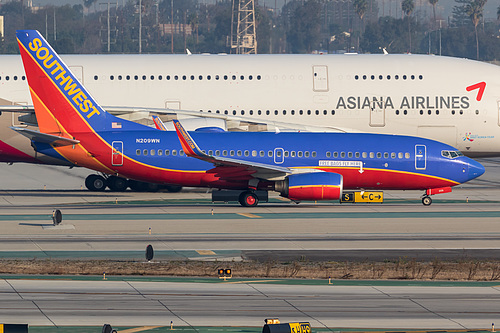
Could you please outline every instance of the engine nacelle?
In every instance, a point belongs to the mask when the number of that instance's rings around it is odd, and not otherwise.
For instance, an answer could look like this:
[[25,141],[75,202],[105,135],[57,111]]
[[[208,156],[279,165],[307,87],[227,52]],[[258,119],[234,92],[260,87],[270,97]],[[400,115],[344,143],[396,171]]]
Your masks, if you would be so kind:
[[343,178],[341,174],[326,172],[316,172],[314,173],[295,174],[286,177],[284,181],[279,181],[275,183],[275,191],[280,192],[280,195],[296,201],[305,200],[337,200],[341,197],[343,189]]

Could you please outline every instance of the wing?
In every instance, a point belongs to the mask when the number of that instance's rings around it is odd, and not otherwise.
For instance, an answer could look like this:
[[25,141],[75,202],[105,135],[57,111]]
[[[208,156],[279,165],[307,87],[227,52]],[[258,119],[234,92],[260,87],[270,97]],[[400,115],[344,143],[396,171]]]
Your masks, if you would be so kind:
[[[176,116],[180,115],[185,116],[192,117],[224,120],[232,125],[231,128],[236,127],[241,123],[247,126],[252,125],[264,125],[272,131],[276,128],[283,130],[294,131],[321,132],[347,132],[354,133],[360,131],[354,129],[341,127],[305,125],[295,123],[272,121],[257,118],[213,113],[195,111],[145,107],[129,107],[103,106],[103,109],[116,116],[129,117],[130,114],[134,114],[141,119],[148,118],[150,113]],[[6,106],[0,106],[0,112],[11,112],[34,113],[34,107],[31,105],[8,105]]]
[[270,180],[275,180],[282,179],[286,176],[293,173],[292,169],[284,167],[248,161],[218,156],[210,156],[203,152],[194,141],[178,120],[173,120],[177,134],[183,149],[187,156],[193,157],[213,164],[215,168],[208,171],[209,172],[214,173],[221,178],[228,179],[232,179],[237,178],[241,179],[248,178],[256,178]]
[[15,127],[10,127],[11,129],[36,142],[50,144],[54,146],[65,146],[78,144],[81,141],[67,138],[59,136],[43,133],[29,129],[25,128]]

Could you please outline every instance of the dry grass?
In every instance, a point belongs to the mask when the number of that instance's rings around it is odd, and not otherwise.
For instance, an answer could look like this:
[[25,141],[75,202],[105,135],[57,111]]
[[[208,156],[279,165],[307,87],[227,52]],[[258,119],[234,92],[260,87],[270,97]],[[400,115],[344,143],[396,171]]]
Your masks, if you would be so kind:
[[489,261],[463,260],[455,262],[444,262],[437,259],[431,262],[420,262],[403,258],[395,262],[321,262],[294,261],[287,263],[281,263],[270,261],[265,263],[247,262],[223,262],[175,261],[148,263],[129,261],[92,260],[79,261],[75,260],[0,260],[0,274],[63,275],[101,275],[104,271],[108,275],[171,276],[215,277],[217,268],[232,268],[233,277],[250,278],[294,278],[317,279],[376,279],[433,280],[476,281],[489,281],[500,280],[500,261]]

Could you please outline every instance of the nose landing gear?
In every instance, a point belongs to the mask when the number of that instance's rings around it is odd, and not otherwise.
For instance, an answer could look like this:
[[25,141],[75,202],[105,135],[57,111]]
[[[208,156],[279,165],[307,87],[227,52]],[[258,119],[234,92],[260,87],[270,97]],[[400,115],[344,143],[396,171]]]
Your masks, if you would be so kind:
[[422,199],[422,203],[424,206],[428,206],[432,204],[432,201],[431,197],[430,197],[426,195],[426,197],[425,195]]

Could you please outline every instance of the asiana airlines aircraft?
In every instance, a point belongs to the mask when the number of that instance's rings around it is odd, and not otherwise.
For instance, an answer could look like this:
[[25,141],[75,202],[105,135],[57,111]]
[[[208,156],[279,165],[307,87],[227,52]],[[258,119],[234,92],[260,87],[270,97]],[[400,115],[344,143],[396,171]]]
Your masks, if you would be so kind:
[[16,33],[40,130],[36,131],[14,127],[13,129],[30,137],[34,146],[48,155],[61,156],[72,163],[106,173],[142,181],[189,186],[239,190],[238,199],[242,206],[256,206],[260,200],[255,190],[276,191],[293,201],[312,200],[339,200],[344,189],[378,189],[425,190],[422,201],[425,206],[431,204],[430,195],[449,192],[453,186],[478,177],[484,172],[484,167],[446,144],[418,137],[359,133],[297,133],[229,132],[225,131],[188,133],[178,120],[173,120],[175,131],[165,131],[159,119],[156,129],[116,117],[105,111],[71,72],[63,61],[36,30],[23,30]]
[[[188,130],[218,127],[230,131],[274,131],[357,132],[413,135],[437,140],[457,147],[463,154],[473,157],[500,156],[500,66],[463,59],[424,55],[361,55],[357,54],[333,55],[203,55],[70,55],[62,57],[69,67],[107,111],[126,119],[144,123],[150,120],[151,114],[159,114],[165,121],[168,130],[174,130],[170,119],[181,119]],[[29,140],[6,128],[10,126],[36,126],[37,124],[20,56],[0,56],[0,102],[4,104],[0,118],[0,160],[8,162],[41,162],[59,164],[72,164],[67,161],[51,157],[35,151]],[[44,59],[49,65],[52,59]]]

